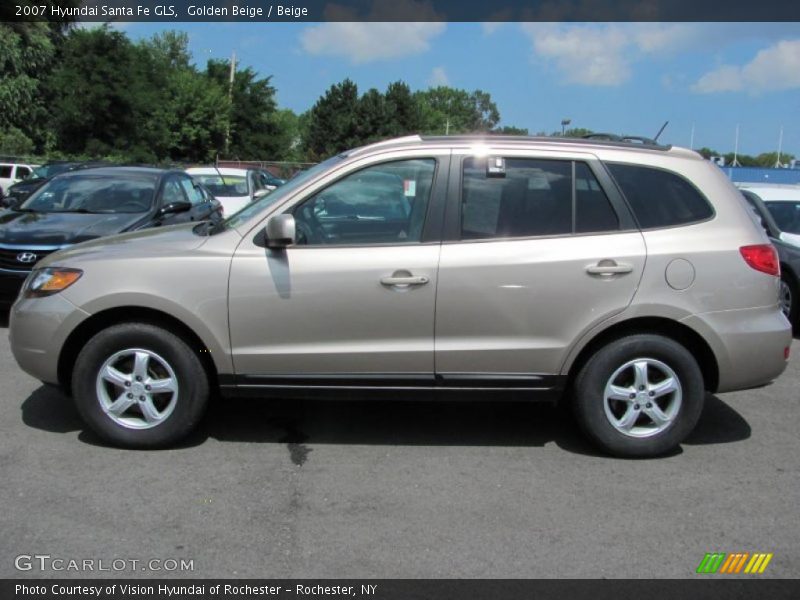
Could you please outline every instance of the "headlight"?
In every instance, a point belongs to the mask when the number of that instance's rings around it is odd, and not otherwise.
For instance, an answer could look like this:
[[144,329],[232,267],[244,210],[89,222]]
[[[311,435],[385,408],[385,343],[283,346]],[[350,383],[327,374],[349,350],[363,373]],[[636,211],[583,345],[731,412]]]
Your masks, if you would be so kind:
[[23,296],[27,298],[32,298],[48,296],[61,292],[77,281],[82,276],[83,271],[76,269],[56,267],[35,269],[26,281],[23,291]]

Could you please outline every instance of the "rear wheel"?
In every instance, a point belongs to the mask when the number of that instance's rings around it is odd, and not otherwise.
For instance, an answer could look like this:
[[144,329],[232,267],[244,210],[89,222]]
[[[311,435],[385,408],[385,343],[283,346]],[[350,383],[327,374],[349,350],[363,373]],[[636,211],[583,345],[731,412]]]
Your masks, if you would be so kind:
[[798,314],[798,302],[797,287],[793,279],[784,273],[781,276],[779,298],[780,308],[794,328],[796,326]]
[[648,457],[663,454],[677,447],[694,428],[702,410],[704,395],[703,377],[695,359],[687,349],[673,340],[659,335],[643,334],[620,338],[601,348],[585,364],[576,378],[574,404],[577,420],[592,440],[610,454],[625,457]]
[[209,395],[208,379],[199,358],[181,338],[157,326],[141,323],[128,323],[113,326],[96,334],[82,349],[75,363],[72,380],[73,395],[79,412],[94,432],[115,445],[133,448],[156,448],[173,444],[185,436],[196,426],[206,407]]

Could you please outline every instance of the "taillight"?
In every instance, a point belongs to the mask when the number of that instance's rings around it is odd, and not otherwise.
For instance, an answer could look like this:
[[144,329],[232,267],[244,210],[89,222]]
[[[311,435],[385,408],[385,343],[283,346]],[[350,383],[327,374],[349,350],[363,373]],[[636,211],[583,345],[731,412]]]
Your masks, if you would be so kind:
[[780,268],[778,256],[774,247],[770,244],[744,246],[740,248],[740,252],[746,263],[752,268],[761,272],[774,276],[780,276]]

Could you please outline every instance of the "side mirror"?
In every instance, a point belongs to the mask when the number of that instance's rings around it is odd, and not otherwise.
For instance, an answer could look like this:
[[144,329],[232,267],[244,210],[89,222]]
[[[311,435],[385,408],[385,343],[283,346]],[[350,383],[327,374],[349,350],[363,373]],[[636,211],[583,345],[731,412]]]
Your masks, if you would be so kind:
[[184,201],[177,202],[173,202],[165,205],[160,209],[159,214],[161,216],[189,211],[192,207],[191,203]]
[[290,214],[281,214],[271,217],[267,222],[265,230],[266,244],[268,248],[277,249],[286,247],[295,243],[296,231],[295,218]]
[[256,191],[255,192],[253,196],[254,200],[258,200],[264,197],[269,194],[272,190],[264,188],[263,188]]

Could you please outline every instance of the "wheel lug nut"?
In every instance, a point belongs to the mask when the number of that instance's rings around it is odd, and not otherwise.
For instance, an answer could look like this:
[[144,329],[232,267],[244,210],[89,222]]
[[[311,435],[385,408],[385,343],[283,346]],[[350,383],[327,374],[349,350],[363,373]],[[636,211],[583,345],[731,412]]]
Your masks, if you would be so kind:
[[645,386],[643,385],[642,384],[639,388],[640,391],[644,391],[645,390]]
[[133,394],[132,393],[128,393],[127,396],[128,399],[132,399],[133,398]]
[[646,408],[652,408],[652,403],[647,402],[649,403],[646,404]]
[[636,394],[635,393],[631,393],[629,397],[630,399],[634,399],[636,398]]
[[129,387],[131,386],[131,382],[129,381],[125,381],[124,385],[126,386],[124,387]]
[[149,385],[145,385],[145,389],[148,391],[152,390],[151,389],[151,386]]
[[651,391],[650,390],[649,395],[650,397],[654,397],[655,396],[655,392]]
[[634,407],[635,410],[639,410],[640,409],[640,405],[639,404],[635,404]]
[[142,381],[142,380],[141,376],[136,376],[136,381]]
[[139,400],[143,402],[145,401],[145,396],[143,395],[141,396],[139,396]]

